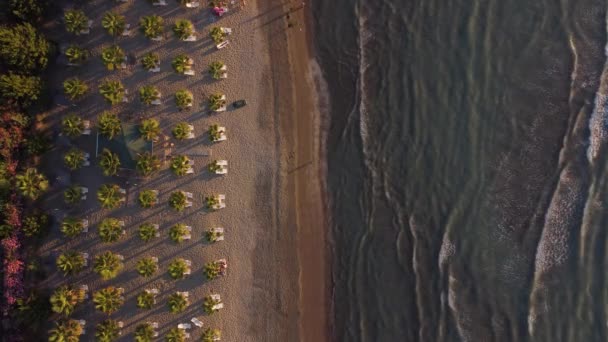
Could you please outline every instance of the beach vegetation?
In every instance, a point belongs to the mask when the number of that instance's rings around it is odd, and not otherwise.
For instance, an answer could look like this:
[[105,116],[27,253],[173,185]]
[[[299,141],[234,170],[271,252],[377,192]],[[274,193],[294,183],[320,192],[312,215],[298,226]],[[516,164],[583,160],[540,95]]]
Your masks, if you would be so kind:
[[213,27],[210,31],[210,36],[212,40],[213,40],[215,44],[218,44],[224,41],[225,39],[225,34],[220,27]]
[[216,160],[209,164],[208,165],[208,171],[211,173],[215,173],[221,170],[222,168],[219,164],[217,160]]
[[82,219],[78,219],[71,217],[67,217],[63,219],[60,228],[61,232],[68,238],[72,238],[80,234],[84,231],[84,225]]
[[105,80],[99,87],[100,94],[103,96],[106,101],[113,105],[117,104],[123,101],[125,97],[125,89],[121,82],[117,81]]
[[217,80],[220,79],[225,72],[223,69],[224,69],[225,65],[222,61],[216,61],[209,64],[209,72],[212,77]]
[[47,9],[48,5],[46,1],[42,0],[8,0],[8,6],[9,10],[12,15],[21,20],[28,22],[37,22],[41,20],[43,15]]
[[104,280],[108,280],[116,277],[123,268],[122,257],[119,255],[109,251],[108,251],[98,255],[94,258],[93,267],[94,271],[100,275]]
[[77,115],[72,113],[63,118],[62,123],[62,132],[66,135],[70,137],[76,137],[82,134],[85,128],[84,121]]
[[205,196],[205,204],[208,209],[212,209],[216,207],[220,204],[219,197],[220,196],[215,195]]
[[83,332],[83,328],[77,320],[70,319],[66,320],[55,321],[55,327],[48,331],[48,342],[78,342]]
[[84,165],[85,161],[85,152],[77,148],[71,148],[64,156],[64,162],[67,167],[71,170],[76,170],[80,168]]
[[141,63],[144,68],[144,69],[149,70],[153,69],[159,66],[160,64],[160,58],[158,54],[150,52],[144,55],[141,60]]
[[120,68],[126,60],[126,56],[123,50],[117,45],[112,45],[103,49],[102,48],[101,60],[108,70],[114,70]]
[[121,193],[121,189],[118,185],[114,184],[103,184],[99,189],[97,193],[97,197],[102,207],[106,209],[114,209],[118,207],[123,199],[123,197]]
[[225,96],[223,94],[215,93],[216,94],[211,94],[208,99],[209,106],[210,110],[215,111],[216,111],[225,106],[226,104]]
[[119,338],[121,334],[121,330],[119,322],[115,320],[111,319],[106,319],[97,325],[95,331],[95,338],[97,342],[111,342],[115,341]]
[[123,229],[121,221],[115,218],[104,218],[99,225],[99,230],[98,234],[102,242],[109,243],[118,241],[123,234]]
[[110,35],[115,36],[121,35],[125,31],[126,25],[126,21],[124,16],[113,12],[107,12],[102,19],[102,27],[105,28]]
[[65,27],[67,31],[74,34],[79,35],[89,29],[89,19],[82,10],[67,10],[64,14]]
[[144,277],[149,277],[156,273],[158,269],[158,262],[156,258],[151,257],[147,257],[138,261],[136,267],[138,274]]
[[75,100],[80,98],[86,94],[89,88],[85,82],[76,77],[72,78],[66,79],[63,83],[64,92],[70,100]]
[[121,164],[118,155],[105,148],[104,148],[100,156],[99,164],[105,176],[111,176],[116,175]]
[[164,29],[164,22],[163,18],[157,15],[152,15],[148,16],[140,17],[140,27],[143,34],[148,38],[156,38],[163,35]]
[[134,335],[135,337],[135,342],[152,342],[155,336],[155,331],[153,327],[150,323],[143,323],[145,324],[140,324],[136,326]]
[[179,223],[172,226],[169,233],[171,240],[177,243],[180,243],[184,241],[186,236],[190,234],[188,227],[184,224]]
[[203,308],[205,313],[209,315],[210,315],[220,310],[216,309],[216,305],[221,304],[221,301],[213,298],[209,295],[204,297],[203,302]]
[[193,34],[194,34],[194,26],[191,21],[185,19],[181,19],[176,21],[174,28],[173,26],[173,31],[178,38],[182,40],[184,40]]
[[157,191],[153,190],[144,190],[139,193],[138,200],[142,208],[150,208],[155,205],[158,201]]
[[23,107],[29,107],[30,105],[38,100],[41,93],[42,87],[41,78],[34,76],[29,76],[16,74],[11,71],[7,74],[0,75],[0,94],[6,103],[19,105]]
[[186,90],[180,90],[175,93],[175,98],[176,106],[181,110],[182,110],[188,107],[191,107],[193,103],[193,95],[190,91]]
[[27,168],[25,171],[17,175],[16,176],[16,186],[20,193],[28,199],[35,200],[41,196],[48,189],[49,185],[48,179],[35,168]]
[[169,264],[168,268],[168,272],[172,279],[178,280],[179,279],[184,279],[190,267],[184,258],[179,258],[174,260]]
[[191,58],[184,54],[180,54],[174,58],[172,62],[172,66],[177,73],[182,74],[186,71],[191,69],[192,63],[193,65],[193,61]]
[[212,280],[218,277],[220,274],[222,270],[222,266],[220,262],[210,262],[205,264],[204,267],[204,273],[207,278],[207,279]]
[[175,139],[180,140],[186,139],[190,134],[192,130],[191,131],[191,126],[189,123],[185,122],[179,122],[172,130],[172,134]]
[[175,293],[170,295],[168,301],[168,306],[171,313],[179,313],[185,310],[187,307],[189,303],[188,299],[184,294],[177,292]]
[[136,168],[137,172],[142,175],[146,177],[152,174],[160,169],[161,163],[158,157],[149,152],[145,152],[137,155]]
[[183,211],[186,207],[188,200],[186,194],[182,191],[178,191],[171,193],[171,194],[169,198],[169,206],[179,212]]
[[150,223],[145,223],[141,225],[140,225],[138,229],[138,234],[141,240],[145,242],[147,242],[157,236],[158,232],[158,230],[156,226]]
[[206,240],[211,243],[217,242],[219,239],[219,238],[223,236],[223,233],[216,231],[212,230],[208,230],[207,232],[206,230],[205,236]]
[[139,131],[142,136],[145,140],[152,141],[157,141],[159,136],[161,132],[160,123],[157,119],[150,118],[142,120],[139,127]]
[[154,294],[147,291],[142,291],[137,297],[137,307],[143,309],[151,309],[155,303],[155,298]]
[[26,237],[35,237],[40,236],[47,231],[49,220],[48,215],[40,212],[36,211],[31,214],[24,217],[22,224],[22,231]]
[[223,131],[220,130],[220,126],[216,124],[209,126],[209,131],[208,131],[210,138],[210,139],[212,142],[216,142],[220,140],[222,135]]
[[172,328],[167,334],[165,337],[165,341],[168,342],[185,342],[186,340],[186,334],[184,330],[182,329],[176,328]]
[[56,260],[56,265],[59,270],[63,272],[64,276],[70,275],[74,275],[80,273],[84,269],[86,261],[84,257],[81,253],[74,251],[66,251],[58,256]]
[[74,205],[78,203],[83,199],[84,193],[82,187],[78,185],[73,185],[69,187],[64,191],[64,201],[67,203],[65,204]]
[[76,289],[67,285],[65,285],[58,288],[51,294],[50,299],[51,308],[53,312],[66,316],[72,315],[77,304],[84,302],[85,296],[84,290],[80,289]]
[[178,176],[182,176],[186,174],[191,167],[190,164],[190,160],[187,156],[183,155],[177,155],[171,159],[170,167],[173,173]]
[[51,46],[44,36],[37,31],[32,25],[28,23],[0,27],[0,57],[7,66],[17,69],[23,72],[29,72],[37,70],[42,70],[47,67]]
[[139,88],[140,101],[146,105],[150,105],[153,102],[159,99],[160,99],[160,92],[156,87],[151,85],[146,85],[148,86],[143,86]]
[[[101,113],[98,119],[98,128],[101,134],[107,138],[112,139],[121,132],[122,129],[121,122],[117,114],[107,111]],[[103,157],[103,151],[102,154]]]
[[221,332],[219,329],[207,328],[206,328],[203,333],[201,337],[201,341],[204,342],[212,342],[219,341],[221,338]]
[[65,50],[65,54],[67,58],[69,63],[76,64],[80,64],[84,62],[88,59],[89,55],[89,51],[77,45],[71,45]]

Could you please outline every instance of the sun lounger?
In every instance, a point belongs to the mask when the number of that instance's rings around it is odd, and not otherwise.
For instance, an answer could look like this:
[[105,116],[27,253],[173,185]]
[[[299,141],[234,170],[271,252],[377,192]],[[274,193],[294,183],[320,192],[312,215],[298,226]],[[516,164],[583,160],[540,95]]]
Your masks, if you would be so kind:
[[192,237],[191,234],[187,234],[183,236],[182,239],[185,240],[191,240]]
[[131,33],[130,28],[130,24],[126,24],[125,27],[124,31],[122,32],[122,36],[129,36]]
[[89,129],[91,128],[90,121],[91,120],[83,120],[83,125],[84,129]]
[[184,335],[185,339],[189,339],[190,338],[190,334],[186,332],[185,334],[184,332]]
[[184,275],[191,275],[191,270],[189,267],[184,273]]
[[88,219],[84,219],[81,221],[84,228],[88,228],[89,224],[89,223]]
[[126,194],[126,190],[124,188],[120,188],[119,191],[120,193],[125,194]]
[[192,132],[190,132],[186,137],[185,139],[193,139],[195,138],[195,134]]
[[224,305],[223,303],[221,303],[214,305],[212,308],[212,310],[216,311],[221,309],[225,306]]
[[194,172],[194,170],[191,166],[186,172],[186,174],[193,174]]
[[151,101],[151,104],[154,105],[161,105],[161,101],[160,99],[156,99],[156,100]]
[[87,199],[87,195],[82,195],[81,198],[82,201],[85,201]]
[[83,327],[87,326],[86,325],[86,320],[80,319],[82,320],[79,320],[77,321],[79,325],[81,325]]
[[82,134],[83,135],[90,135],[91,133],[91,129],[85,129],[87,128],[83,129]]
[[219,204],[218,205],[219,209],[225,208],[226,207],[225,200],[225,195],[221,194],[219,195],[218,196],[219,200]]
[[196,326],[200,328],[204,327],[203,326],[203,322],[198,319],[199,318],[193,317],[191,320],[192,323]]
[[124,323],[121,321],[118,322],[118,327],[121,328],[125,327],[124,326]]
[[83,256],[84,262],[84,266],[88,266],[88,264],[89,254],[85,252],[81,253],[82,258]]
[[221,297],[220,294],[211,294],[210,297],[212,300],[217,301],[221,301]]
[[232,29],[230,28],[220,27],[222,28],[220,28],[223,33],[227,35],[230,35],[232,33]]
[[161,41],[165,38],[162,36],[159,36],[151,38],[152,41]]
[[154,72],[155,73],[160,72],[160,66],[156,66],[155,68],[149,70],[150,72]]
[[188,232],[192,232],[192,227],[190,226],[186,226],[185,228]]
[[158,0],[151,5],[155,6],[167,6],[167,4],[165,0]]
[[88,192],[88,188],[86,187],[79,187],[81,188],[81,192],[84,194],[87,194]]
[[[125,94],[122,99],[123,104],[124,103],[128,103],[129,101],[127,96]],[[121,66],[122,69],[125,69],[126,68],[126,64],[124,63],[122,63]]]
[[212,228],[210,231],[213,233],[217,233],[221,234],[220,236],[216,237],[216,242],[219,241],[224,241],[224,228],[220,227],[215,227],[217,228]]
[[181,323],[177,325],[178,329],[186,330],[187,329],[191,329],[192,327],[190,323]]
[[154,288],[150,289],[146,289],[145,292],[150,294],[157,295],[159,294],[159,290],[157,288]]
[[216,45],[217,50],[218,49],[220,49],[224,48],[230,44],[229,40],[226,40]]
[[186,38],[182,40],[188,42],[193,42],[197,40],[197,39],[196,35],[193,34],[189,36]]
[[148,322],[148,324],[149,324],[155,329],[157,329],[159,326],[158,322]]
[[123,259],[124,261],[124,256],[122,255],[117,255],[117,258],[122,261]]
[[191,202],[187,202],[185,206],[186,207],[192,207],[193,203],[190,201]]
[[193,193],[189,192],[187,192],[183,191],[184,194],[187,198],[192,199],[193,197]]
[[185,260],[186,265],[189,267],[193,266],[192,265],[192,264],[191,260]]
[[196,8],[200,6],[200,4],[197,0],[196,2],[190,2],[186,3],[185,7],[186,6],[188,8]]
[[189,292],[187,291],[177,291],[177,293],[187,298],[189,297]]
[[190,76],[194,76],[195,75],[195,71],[191,69],[187,70],[185,70],[183,74],[186,75]]
[[158,263],[159,260],[158,257],[151,257],[151,261],[152,260],[157,263]]

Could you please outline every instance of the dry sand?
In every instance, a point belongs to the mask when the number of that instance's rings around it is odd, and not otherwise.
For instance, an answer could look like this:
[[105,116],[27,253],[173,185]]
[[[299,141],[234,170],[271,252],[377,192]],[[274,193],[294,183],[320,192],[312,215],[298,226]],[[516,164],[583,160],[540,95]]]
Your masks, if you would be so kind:
[[[67,146],[59,147],[49,154],[47,163],[55,175],[90,188],[91,193],[85,204],[71,211],[60,203],[62,187],[56,184],[46,203],[58,217],[68,214],[90,219],[90,232],[73,240],[63,239],[56,226],[41,250],[51,276],[44,285],[53,288],[63,283],[87,284],[92,291],[111,285],[125,287],[126,305],[110,316],[126,323],[121,340],[130,341],[136,324],[148,321],[159,321],[161,337],[171,328],[196,316],[208,327],[221,328],[224,341],[322,341],[326,339],[326,306],[327,300],[324,221],[322,209],[319,157],[318,125],[310,92],[313,88],[305,32],[295,28],[287,32],[284,15],[291,5],[287,2],[249,2],[243,10],[234,9],[214,23],[208,9],[185,9],[172,0],[167,7],[154,7],[142,0],[116,3],[106,0],[95,0],[83,7],[94,23],[91,35],[76,37],[65,34],[62,25],[49,25],[48,30],[60,45],[76,42],[92,49],[93,55],[84,66],[72,69],[58,64],[54,71],[54,83],[59,90],[63,78],[78,76],[87,81],[92,91],[74,107],[56,107],[49,120],[57,120],[69,112],[75,112],[94,122],[101,111],[113,109],[126,121],[138,122],[141,116],[159,118],[165,134],[178,122],[187,121],[195,126],[195,140],[176,141],[171,153],[189,155],[195,162],[196,175],[175,178],[165,166],[160,173],[146,180],[102,176],[98,167],[92,166],[75,172],[69,177],[57,166]],[[125,269],[115,280],[103,281],[89,268],[78,276],[64,278],[54,270],[54,257],[68,249],[85,251],[94,256],[108,250],[125,255]],[[115,42],[136,59],[151,50],[161,55],[161,73],[147,73],[136,61],[124,71],[105,71],[99,56],[101,48]],[[112,211],[100,210],[94,193],[100,184],[114,182],[128,188],[128,205]],[[97,92],[97,85],[105,78],[120,79],[131,94],[129,103],[110,108]],[[108,9],[123,13],[134,30],[131,37],[110,38],[101,27],[101,18]],[[164,17],[166,24],[166,40],[152,43],[136,30],[139,17],[155,13]],[[117,243],[103,244],[97,236],[97,223],[106,217],[116,217],[126,221],[127,236]],[[249,104],[244,108],[211,115],[205,110],[205,98],[212,92],[225,93],[229,102],[246,98]],[[94,325],[106,317],[88,301],[75,312],[75,318],[88,320],[84,341],[93,340]],[[175,19],[192,19],[200,39],[193,43],[178,41],[170,31]],[[192,275],[185,280],[172,281],[167,274],[167,264],[177,256],[193,261]],[[194,206],[179,214],[168,207],[166,198],[176,189],[195,193]],[[139,87],[148,84],[156,85],[163,94],[161,106],[143,107],[135,96]],[[217,51],[208,38],[208,30],[215,25],[233,28],[230,47]],[[202,273],[203,263],[225,257],[229,264],[228,275],[208,282]],[[181,52],[194,58],[197,75],[192,77],[178,75],[171,69],[171,60]],[[190,291],[190,306],[183,314],[170,314],[166,306],[167,297],[176,291]],[[136,261],[145,256],[158,256],[161,271],[150,279],[139,277],[135,270]],[[144,288],[159,287],[161,294],[154,309],[146,311],[135,308],[135,298]],[[168,230],[175,222],[193,226],[192,240],[179,244],[169,241]],[[220,293],[226,308],[211,316],[203,316],[202,297],[211,293]],[[140,189],[160,190],[160,203],[154,209],[141,209],[135,200]],[[145,244],[137,237],[137,228],[143,221],[161,225],[161,237]],[[194,93],[195,107],[179,113],[172,97],[178,89],[189,89]],[[216,212],[203,209],[203,195],[225,193],[227,208]],[[214,82],[207,73],[207,64],[219,59],[228,65],[228,79]],[[228,141],[211,145],[205,132],[213,122],[227,128]],[[226,240],[212,245],[204,243],[204,230],[220,225],[226,229]],[[225,176],[210,176],[205,165],[216,159],[228,159],[230,172]],[[93,137],[81,137],[73,143],[94,155],[95,142]],[[193,340],[199,339],[202,329],[191,330]],[[302,11],[293,13],[303,23]],[[157,146],[155,151],[161,155],[163,149]]]

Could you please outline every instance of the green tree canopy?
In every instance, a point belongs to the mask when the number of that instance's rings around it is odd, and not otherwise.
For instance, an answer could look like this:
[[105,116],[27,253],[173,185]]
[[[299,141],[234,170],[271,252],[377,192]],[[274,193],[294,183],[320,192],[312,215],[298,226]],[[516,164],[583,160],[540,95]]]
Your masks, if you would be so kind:
[[0,27],[0,56],[5,63],[22,71],[29,71],[38,70],[46,68],[51,45],[42,35],[38,33],[34,27],[28,23],[24,23],[10,27]]
[[18,75],[11,72],[0,76],[0,93],[5,102],[18,104],[27,107],[38,99],[40,95],[42,86],[41,81],[39,77]]

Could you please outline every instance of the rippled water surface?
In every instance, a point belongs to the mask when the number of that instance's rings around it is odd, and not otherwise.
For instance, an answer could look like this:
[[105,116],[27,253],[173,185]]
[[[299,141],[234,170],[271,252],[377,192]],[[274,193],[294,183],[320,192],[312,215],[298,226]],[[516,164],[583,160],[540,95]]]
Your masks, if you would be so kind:
[[335,0],[313,2],[317,53],[330,91],[331,105],[328,141],[328,184],[331,202],[334,267],[334,333],[336,341],[607,341],[607,217],[608,71],[604,71],[606,60],[606,2],[597,0]]

